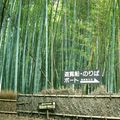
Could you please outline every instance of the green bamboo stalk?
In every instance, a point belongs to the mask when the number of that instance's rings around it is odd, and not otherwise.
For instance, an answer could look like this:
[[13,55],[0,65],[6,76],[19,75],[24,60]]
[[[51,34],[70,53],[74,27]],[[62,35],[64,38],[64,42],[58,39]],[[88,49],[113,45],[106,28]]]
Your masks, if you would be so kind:
[[19,46],[20,32],[20,24],[21,10],[22,4],[22,0],[20,0],[19,3],[18,16],[17,30],[17,35],[16,48],[16,56],[15,69],[15,75],[14,86],[14,90],[17,94],[17,88],[18,74],[18,60],[19,50]]
[[7,46],[6,58],[6,62],[5,67],[6,65],[5,69],[6,67],[6,71],[3,72],[6,72],[6,77],[5,81],[6,81],[5,89],[8,90],[9,86],[9,77],[10,73],[9,75],[10,69],[9,70],[10,66],[10,54],[11,50],[10,52],[11,42],[10,33],[11,21],[12,20],[8,19],[8,25],[6,31],[6,39],[9,39],[5,41],[8,41]]
[[[55,54],[54,48],[55,44],[54,43],[56,39],[58,28],[58,23],[56,22],[58,22],[60,17],[58,15],[59,10],[58,12],[58,10],[60,2],[59,0],[56,2],[57,3],[51,4],[52,9],[51,7],[51,19],[52,17],[51,24],[51,30],[50,28],[51,32],[50,31],[51,39],[51,86],[52,90],[54,87],[54,83],[55,71],[55,59],[54,52]],[[56,76],[58,76],[57,71],[56,69]],[[57,81],[58,80],[55,81],[56,83]],[[53,3],[53,1],[51,2]]]
[[45,88],[46,90],[48,87],[48,0],[46,0],[46,20],[45,18],[46,24],[46,73],[45,71],[46,75]]
[[[1,76],[0,83],[0,92],[2,88],[2,80],[4,83],[4,88],[8,89],[9,87],[9,79],[10,73],[9,75],[10,69],[10,62],[11,52],[10,47],[11,49],[11,43],[10,45],[11,41],[11,36],[10,31],[11,33],[10,29],[11,31],[11,18],[6,18],[6,16],[1,16],[5,18],[3,19],[2,23],[2,26],[0,34],[1,38],[0,36],[0,48],[2,53],[2,46],[4,46],[3,57],[3,62],[0,58],[1,65],[0,65],[1,67],[0,76],[1,74],[0,78]],[[11,1],[13,0],[9,1],[8,5],[9,4],[8,10],[9,8],[9,14],[12,15],[12,5],[13,1]],[[7,26],[5,26],[5,21],[7,22]],[[3,76],[5,72],[6,76],[6,78]],[[5,31],[5,35],[4,37],[4,33]],[[2,57],[1,55],[0,53],[0,57]],[[3,70],[6,69],[6,71]],[[5,43],[4,41],[5,38]],[[4,82],[3,80],[4,78]]]
[[27,44],[28,32],[28,26],[29,22],[28,24],[29,20],[28,22],[29,12],[29,2],[28,4],[27,11],[26,24],[26,28],[25,37],[23,51],[23,57],[22,64],[23,62],[22,67],[22,86],[21,90],[22,88],[22,93],[25,93],[25,87],[26,81],[25,72],[25,68],[27,65],[25,61],[26,57],[27,59],[26,54],[26,48]]
[[[118,4],[117,2],[118,6],[118,61],[120,62],[120,0],[118,0]],[[117,79],[117,91],[119,91],[120,87],[120,74],[119,76],[120,70],[120,64],[118,66],[117,76],[118,74]]]
[[[53,52],[54,48],[54,44],[53,31],[53,20],[51,20],[51,33],[50,31],[51,35],[51,88],[53,89],[54,86],[53,86],[54,72],[54,53]],[[52,13],[51,14],[52,18],[50,19],[53,19],[53,8],[52,10],[53,6],[53,0],[52,0],[51,7],[52,5],[51,11]]]
[[[74,22],[73,29],[73,34],[72,47],[73,51],[76,47],[75,44],[76,30],[76,0],[74,0],[74,13],[73,17],[74,15],[73,20],[73,24]],[[76,56],[74,52],[73,53],[72,59],[73,58],[72,70],[75,70],[75,60]]]
[[67,3],[66,2],[68,1],[64,0],[64,38],[65,50],[66,48],[65,53],[65,67],[64,67],[66,71],[68,68],[68,58],[67,45],[68,44],[67,37]]
[[[29,85],[33,84],[32,83],[32,76],[33,72],[32,74],[33,70],[33,66],[34,62],[33,63],[33,59],[32,57],[30,61],[31,61],[30,65],[31,63],[30,70],[30,74],[29,81]],[[35,39],[36,27],[36,23],[35,21],[34,27],[32,39],[32,52],[33,54],[34,43]],[[30,93],[33,92],[31,87],[30,92]]]
[[34,83],[34,93],[38,93],[39,91],[40,84],[41,72],[40,73],[42,63],[41,54],[41,43],[42,39],[41,41],[43,30],[44,17],[43,13],[44,15],[44,10],[41,17],[41,23],[40,30],[38,38],[38,43],[36,55],[36,61],[35,70]]
[[111,76],[110,83],[111,81],[110,86],[110,92],[113,92],[114,84],[115,74],[115,70],[114,72],[115,69],[115,65],[114,67],[115,63],[115,56],[114,58],[115,54],[114,51],[115,53],[114,49],[115,51],[114,47],[115,49],[115,11],[116,7],[115,0],[113,2],[113,11],[112,24],[112,35],[111,48]]
[[[7,45],[8,41],[7,40],[9,39],[5,39],[4,45],[3,56],[3,61],[2,59],[3,63],[2,61],[2,67],[0,79],[0,92],[2,90],[3,78],[4,71],[5,61],[6,53],[7,49]],[[2,38],[1,36],[1,40],[2,42]],[[7,24],[7,26],[8,26],[8,25]]]

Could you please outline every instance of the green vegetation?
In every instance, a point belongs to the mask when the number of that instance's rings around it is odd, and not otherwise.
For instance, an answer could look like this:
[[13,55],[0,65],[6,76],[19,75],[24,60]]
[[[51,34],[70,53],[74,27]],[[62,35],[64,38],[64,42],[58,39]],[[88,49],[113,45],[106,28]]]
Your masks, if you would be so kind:
[[62,85],[63,77],[63,71],[66,70],[100,69],[103,75],[101,83],[106,86],[109,92],[117,92],[120,87],[120,21],[120,0],[0,0],[0,90],[14,90],[14,92],[27,93],[37,93],[42,90],[52,88],[56,89],[67,88],[71,87],[74,88],[82,89],[88,93],[92,91],[97,85],[79,85],[71,86],[67,85]]

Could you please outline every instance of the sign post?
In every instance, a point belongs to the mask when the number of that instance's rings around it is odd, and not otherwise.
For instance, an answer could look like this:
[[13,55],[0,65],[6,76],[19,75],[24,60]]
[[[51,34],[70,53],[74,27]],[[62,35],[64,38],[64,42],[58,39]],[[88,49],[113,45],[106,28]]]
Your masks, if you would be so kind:
[[48,120],[49,118],[49,112],[50,110],[54,110],[55,108],[55,102],[41,102],[43,103],[39,103],[38,106],[38,110],[41,111],[46,111],[46,116]]
[[64,84],[94,84],[92,83],[96,84],[94,83],[100,83],[101,78],[102,76],[100,70],[85,70],[83,71],[64,71]]

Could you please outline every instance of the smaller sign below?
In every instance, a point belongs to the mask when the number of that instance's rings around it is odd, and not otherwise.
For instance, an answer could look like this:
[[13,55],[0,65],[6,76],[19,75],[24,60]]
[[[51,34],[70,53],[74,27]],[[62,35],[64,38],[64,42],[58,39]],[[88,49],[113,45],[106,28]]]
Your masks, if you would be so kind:
[[49,109],[47,110],[51,109],[55,109],[55,102],[42,102],[44,103],[39,103],[38,108],[40,110],[44,110],[47,109],[45,110]]

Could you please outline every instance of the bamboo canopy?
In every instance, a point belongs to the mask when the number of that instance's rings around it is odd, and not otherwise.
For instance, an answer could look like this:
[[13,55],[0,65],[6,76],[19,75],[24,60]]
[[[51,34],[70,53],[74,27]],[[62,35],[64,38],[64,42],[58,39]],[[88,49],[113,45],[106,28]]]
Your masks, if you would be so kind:
[[97,87],[97,85],[87,85],[89,84],[81,85],[63,85],[63,70],[100,69],[102,72],[102,79],[100,84],[105,85],[109,92],[117,92],[120,87],[120,0],[0,0],[0,90],[13,90],[14,92],[27,93],[37,93],[44,89],[57,89],[66,88],[81,89],[89,93]]

